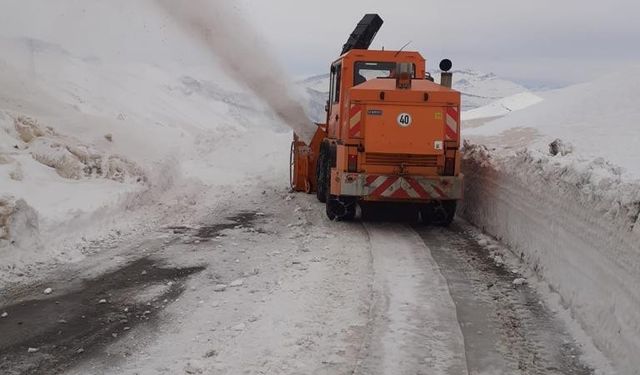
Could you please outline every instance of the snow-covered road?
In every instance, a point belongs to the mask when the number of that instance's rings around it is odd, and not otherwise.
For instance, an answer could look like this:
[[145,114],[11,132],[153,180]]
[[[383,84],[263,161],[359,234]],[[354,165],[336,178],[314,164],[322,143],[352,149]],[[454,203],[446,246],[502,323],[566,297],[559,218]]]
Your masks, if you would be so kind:
[[440,272],[428,249],[418,235],[410,227],[400,224],[376,224],[365,224],[369,236],[373,265],[374,281],[372,314],[368,325],[369,333],[366,356],[361,370],[354,372],[360,374],[460,374],[466,373],[463,338],[456,317],[455,305],[450,297],[446,281]]
[[[192,224],[161,228],[147,237],[125,242],[74,265],[52,271],[39,283],[15,289],[0,301],[8,315],[0,320],[0,372],[4,374],[493,374],[592,374],[580,359],[580,350],[559,319],[547,309],[535,290],[526,285],[512,285],[515,276],[509,269],[495,264],[488,252],[474,239],[475,229],[461,222],[450,229],[424,228],[401,223],[333,223],[326,220],[321,206],[309,195],[290,195],[283,190],[274,188],[249,192],[244,198],[211,207],[206,217],[194,218]],[[41,293],[47,287],[54,289],[51,295]]]

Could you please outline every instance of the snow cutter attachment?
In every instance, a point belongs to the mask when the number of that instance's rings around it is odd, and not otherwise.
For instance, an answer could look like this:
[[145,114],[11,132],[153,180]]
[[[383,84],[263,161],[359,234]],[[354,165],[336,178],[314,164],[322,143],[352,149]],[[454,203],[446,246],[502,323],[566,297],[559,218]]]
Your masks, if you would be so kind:
[[325,125],[317,124],[317,129],[309,146],[294,133],[294,137],[291,144],[290,163],[290,181],[292,190],[302,192],[311,193],[315,191],[317,187],[316,170],[316,165],[321,143],[323,139],[327,136]]

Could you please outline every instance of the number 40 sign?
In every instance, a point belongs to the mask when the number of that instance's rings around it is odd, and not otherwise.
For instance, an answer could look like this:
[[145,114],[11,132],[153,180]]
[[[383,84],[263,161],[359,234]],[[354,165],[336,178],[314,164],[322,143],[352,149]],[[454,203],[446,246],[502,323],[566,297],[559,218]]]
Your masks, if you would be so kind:
[[411,125],[412,123],[412,118],[410,114],[406,113],[400,113],[397,119],[398,126],[405,128]]

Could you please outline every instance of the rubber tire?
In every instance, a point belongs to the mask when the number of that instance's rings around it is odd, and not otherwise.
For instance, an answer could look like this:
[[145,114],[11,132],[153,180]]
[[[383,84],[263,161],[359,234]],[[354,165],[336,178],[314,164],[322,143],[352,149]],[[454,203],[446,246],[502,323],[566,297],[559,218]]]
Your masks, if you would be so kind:
[[356,203],[353,203],[349,209],[347,210],[347,214],[339,220],[346,221],[352,221],[355,219],[356,213]]
[[[452,224],[453,220],[454,220],[457,207],[457,201],[443,201],[438,203],[433,203],[423,206],[420,210],[423,222],[423,224],[443,227],[447,227]],[[439,204],[441,207],[434,206],[434,204]],[[444,212],[436,212],[440,210],[444,210]]]
[[337,198],[333,197],[330,197],[326,198],[325,210],[327,217],[330,221],[335,221],[337,220],[337,216],[333,211],[331,208],[331,203],[330,205],[331,200],[335,200]]
[[327,203],[327,191],[328,193],[326,173],[327,168],[328,160],[327,148],[325,143],[323,143],[320,148],[318,159],[316,165],[316,175],[317,181],[316,196],[318,200],[322,203]]
[[444,227],[448,227],[453,221],[455,217],[457,206],[457,201],[442,201],[441,204],[445,212],[444,217],[440,218],[432,224],[437,226]]
[[[318,172],[322,171],[325,173],[318,173],[318,178],[324,178],[324,182],[323,186],[325,191],[324,200],[327,218],[332,221],[349,221],[354,219],[356,214],[356,206],[355,202],[351,205],[344,216],[338,218],[336,214],[331,208],[331,202],[333,201],[340,200],[340,197],[331,195],[331,170],[334,163],[332,150],[330,145],[327,143],[321,146],[321,155],[319,158],[322,162],[323,169],[318,162]],[[318,199],[320,199],[320,183],[318,183]]]
[[340,217],[331,209],[332,205],[331,203],[336,202],[342,201],[344,205],[344,200],[342,200],[338,197],[334,196],[330,196],[327,201],[326,208],[326,213],[328,218],[332,221],[354,221],[356,214],[356,208],[357,206],[355,202],[352,202],[349,206],[345,207],[345,211],[344,215]]
[[331,202],[337,200],[338,198],[337,196],[333,196],[330,194],[331,190],[331,164],[329,152],[331,151],[327,144],[324,150],[324,161],[323,176],[326,176],[325,185],[325,208],[326,214],[329,220],[334,221],[338,218],[334,211],[331,208]]

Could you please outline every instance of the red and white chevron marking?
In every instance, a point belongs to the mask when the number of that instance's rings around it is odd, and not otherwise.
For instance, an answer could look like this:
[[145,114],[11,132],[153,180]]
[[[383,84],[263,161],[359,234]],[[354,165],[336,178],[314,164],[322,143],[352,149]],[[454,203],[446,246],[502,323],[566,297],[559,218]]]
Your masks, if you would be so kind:
[[358,105],[351,105],[350,109],[349,124],[349,138],[362,138],[362,107]]
[[447,107],[445,123],[446,123],[445,130],[445,134],[446,140],[457,140],[459,132],[459,123],[460,119],[459,112],[457,107]]
[[368,186],[369,196],[379,198],[404,199],[422,199],[426,200],[435,199],[440,200],[445,199],[449,199],[448,195],[445,191],[430,180],[411,178],[413,177],[389,176],[381,176],[371,175],[366,177],[366,188]]

